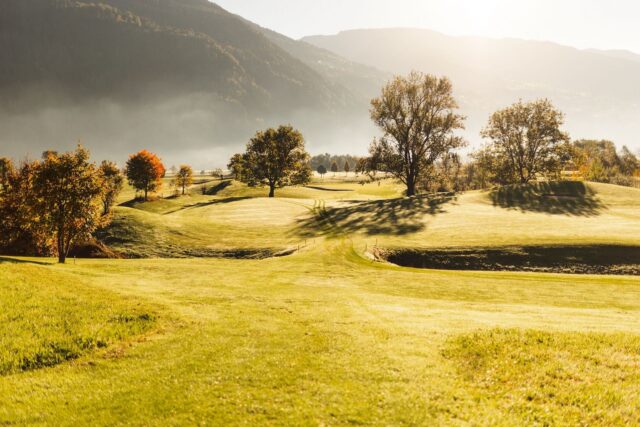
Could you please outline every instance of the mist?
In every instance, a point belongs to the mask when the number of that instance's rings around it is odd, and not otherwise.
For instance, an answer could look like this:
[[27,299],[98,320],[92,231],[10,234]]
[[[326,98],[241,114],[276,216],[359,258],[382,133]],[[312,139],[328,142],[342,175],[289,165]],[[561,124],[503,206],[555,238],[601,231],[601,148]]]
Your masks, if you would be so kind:
[[17,160],[25,158],[39,158],[44,150],[68,151],[79,143],[90,150],[94,159],[109,159],[123,165],[128,155],[142,149],[147,149],[158,154],[167,165],[186,163],[198,169],[224,167],[232,154],[242,150],[251,137],[259,130],[284,124],[290,124],[299,129],[305,137],[310,152],[344,152],[364,154],[375,131],[364,105],[359,116],[299,109],[291,114],[259,115],[245,111],[241,106],[222,101],[216,96],[208,94],[194,94],[163,101],[134,105],[105,100],[77,105],[55,105],[32,111],[0,112],[0,155],[11,157]]

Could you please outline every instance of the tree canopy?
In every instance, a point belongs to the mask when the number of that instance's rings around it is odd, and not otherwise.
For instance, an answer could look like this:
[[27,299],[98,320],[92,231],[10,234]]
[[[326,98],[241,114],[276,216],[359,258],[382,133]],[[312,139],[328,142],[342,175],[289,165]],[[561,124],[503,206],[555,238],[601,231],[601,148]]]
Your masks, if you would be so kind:
[[336,161],[333,161],[331,165],[331,171],[334,173],[334,177],[336,172],[337,173],[339,169],[338,165]]
[[165,168],[158,156],[146,150],[143,150],[130,156],[126,165],[126,175],[131,186],[140,191],[144,191],[144,201],[148,200],[148,193],[156,191],[162,186],[162,178],[165,173]]
[[124,179],[119,169],[115,163],[104,160],[101,164],[98,170],[102,181],[103,189],[101,196],[103,207],[103,215],[108,215],[111,211],[113,205],[124,185]]
[[537,174],[548,175],[557,175],[561,171],[563,159],[568,153],[565,143],[569,143],[569,135],[561,130],[564,120],[564,114],[556,109],[548,99],[542,99],[527,103],[520,101],[508,107],[494,113],[490,118],[488,124],[481,132],[482,137],[490,140],[490,144],[487,148],[492,157],[495,168],[496,181],[501,184],[516,183],[526,183],[537,178]]
[[59,154],[49,153],[42,163],[37,167],[34,180],[34,194],[38,202],[36,212],[44,219],[42,223],[53,239],[59,262],[64,263],[73,243],[79,239],[87,238],[102,224],[101,195],[103,191],[103,182],[95,164],[89,162],[89,152],[80,146],[73,152]]
[[309,183],[311,176],[311,170],[309,166],[309,155],[305,149],[304,139],[301,133],[290,126],[281,126],[276,129],[271,128],[257,133],[247,145],[246,151],[243,155],[243,169],[242,180],[252,185],[267,185],[269,189],[269,197],[275,197],[275,188],[289,185],[296,185]]
[[441,78],[417,72],[413,72],[406,77],[396,77],[383,88],[381,96],[371,101],[371,118],[384,134],[380,139],[374,140],[370,147],[370,160],[364,163],[367,167],[391,174],[406,185],[406,195],[411,196],[416,194],[418,183],[425,178],[435,162],[452,151],[464,145],[464,140],[453,132],[464,128],[464,117],[455,112],[458,105],[452,94],[452,85],[448,78]]
[[235,153],[231,158],[228,163],[227,167],[233,176],[236,180],[240,181],[244,172],[244,159],[242,153]]
[[176,187],[180,188],[182,195],[185,195],[187,188],[193,184],[193,171],[191,167],[187,165],[181,165],[176,175],[175,179],[175,183]]

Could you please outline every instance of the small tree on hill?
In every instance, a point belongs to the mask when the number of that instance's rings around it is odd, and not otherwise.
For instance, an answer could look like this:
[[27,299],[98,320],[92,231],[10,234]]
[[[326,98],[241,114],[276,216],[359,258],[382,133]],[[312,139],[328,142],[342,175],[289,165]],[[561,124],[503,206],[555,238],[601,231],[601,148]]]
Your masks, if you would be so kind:
[[103,190],[101,194],[101,197],[103,209],[103,215],[105,216],[109,214],[114,203],[122,189],[124,184],[124,179],[120,171],[115,163],[108,161],[103,161],[98,170],[102,183]]
[[562,167],[563,157],[568,151],[565,143],[569,142],[569,135],[561,130],[564,120],[564,115],[552,105],[549,100],[543,99],[527,103],[521,101],[494,113],[491,117],[487,126],[480,132],[483,137],[491,140],[490,150],[494,157],[499,170],[497,175],[502,178],[500,183],[526,183],[536,178],[538,174],[558,174]]
[[71,247],[78,240],[89,237],[102,223],[101,207],[101,196],[103,189],[101,176],[94,164],[89,162],[89,155],[88,151],[79,146],[76,151],[59,155],[50,153],[35,172],[34,187],[38,202],[38,212],[44,220],[43,223],[55,242],[55,246],[59,263],[64,263]]
[[179,188],[181,188],[182,195],[185,195],[187,188],[193,184],[193,171],[191,167],[187,165],[181,165],[177,173],[175,180],[175,185]]
[[149,192],[157,191],[162,186],[162,178],[165,173],[165,169],[160,159],[154,154],[146,150],[143,150],[135,154],[131,155],[126,165],[126,175],[130,184],[137,190],[144,192],[144,200],[147,201]]
[[317,169],[317,173],[323,178],[327,171],[326,167],[323,165],[319,165]]
[[334,175],[333,175],[335,178],[335,174],[338,172],[339,168],[338,165],[336,161],[333,161],[330,168],[331,168],[331,173],[332,171]]
[[391,174],[406,185],[406,196],[412,196],[416,194],[418,183],[423,182],[437,161],[452,151],[464,145],[463,139],[453,133],[457,130],[464,128],[464,117],[456,113],[458,105],[453,96],[453,90],[450,80],[416,72],[412,72],[409,76],[396,78],[383,88],[381,96],[371,102],[371,118],[384,134],[381,139],[373,141],[370,147],[370,159],[365,163],[369,171],[373,169]]
[[345,175],[346,177],[350,171],[350,166],[348,161],[345,161],[344,167]]
[[246,152],[243,156],[244,168],[243,181],[252,184],[269,185],[269,197],[275,197],[275,188],[287,185],[305,184],[309,182],[311,177],[311,170],[308,164],[310,158],[304,147],[304,140],[302,134],[290,126],[281,126],[277,129],[271,128],[257,133],[248,144]]
[[211,176],[219,179],[220,180],[224,180],[224,173],[221,168],[215,168],[217,169],[213,169],[211,173]]

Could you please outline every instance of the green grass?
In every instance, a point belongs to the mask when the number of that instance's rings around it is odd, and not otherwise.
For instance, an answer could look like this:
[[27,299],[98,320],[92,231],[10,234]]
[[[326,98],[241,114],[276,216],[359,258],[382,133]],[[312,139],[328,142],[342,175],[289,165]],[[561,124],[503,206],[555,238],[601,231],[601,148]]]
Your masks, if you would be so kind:
[[57,268],[0,261],[0,281],[2,285],[0,303],[0,376],[51,366],[80,357],[89,351],[107,348],[111,345],[148,331],[155,325],[156,314],[146,305],[140,302],[128,302],[110,292],[100,290],[77,281],[76,277],[63,273],[59,273]]
[[[115,217],[128,217],[121,233],[141,236],[129,241],[131,249],[167,244],[166,253],[184,247],[273,247],[307,241],[298,252],[288,257],[257,260],[210,259],[81,260],[59,267],[44,259],[0,264],[0,298],[12,313],[3,318],[4,345],[30,351],[31,330],[20,325],[35,325],[41,337],[74,337],[56,322],[47,322],[45,312],[71,319],[74,330],[93,331],[121,313],[150,314],[156,321],[112,337],[106,350],[86,348],[74,362],[0,376],[0,424],[113,425],[183,425],[187,424],[248,425],[613,425],[636,424],[639,389],[640,278],[632,276],[567,275],[531,273],[418,270],[370,261],[364,250],[372,245],[441,246],[535,242],[638,243],[632,233],[639,227],[637,191],[597,185],[592,187],[603,206],[595,216],[540,212],[494,205],[489,193],[471,192],[419,214],[407,214],[392,182],[352,190],[349,182],[330,184],[347,192],[294,188],[274,200],[246,196],[254,190],[236,183],[213,196],[194,195],[169,201],[170,205],[119,207]],[[35,289],[34,299],[42,308],[32,313],[18,302]],[[321,192],[312,198],[293,197],[295,192]],[[398,223],[413,227],[409,233],[398,234]],[[380,188],[378,195],[365,194]]]
[[616,334],[554,333],[535,331],[505,330],[491,330],[483,332],[460,336],[450,340],[442,354],[457,366],[458,375],[464,379],[464,387],[480,402],[492,401],[501,416],[492,418],[504,425],[522,424],[553,425],[634,425],[640,423],[640,415],[637,410],[640,404],[640,337]]

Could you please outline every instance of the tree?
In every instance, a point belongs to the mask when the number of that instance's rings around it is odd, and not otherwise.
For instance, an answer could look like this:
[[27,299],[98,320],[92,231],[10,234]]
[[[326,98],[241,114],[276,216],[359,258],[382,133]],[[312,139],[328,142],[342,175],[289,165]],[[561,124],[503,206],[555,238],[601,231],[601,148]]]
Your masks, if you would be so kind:
[[489,120],[488,125],[481,131],[481,136],[491,140],[490,149],[496,159],[497,165],[502,171],[504,183],[526,183],[536,178],[538,174],[558,174],[562,167],[562,163],[566,150],[566,145],[569,141],[569,135],[560,129],[564,121],[564,115],[552,105],[549,100],[543,99],[527,103],[520,101],[507,108],[495,112]]
[[317,173],[323,178],[327,171],[326,167],[323,165],[319,165],[317,169]]
[[162,186],[162,178],[165,173],[165,169],[160,159],[154,154],[146,150],[143,150],[135,154],[131,155],[126,165],[126,175],[130,184],[137,190],[144,192],[144,200],[147,201],[149,192],[157,191]]
[[336,161],[333,161],[331,165],[331,170],[334,174],[334,178],[335,176],[335,175],[338,171],[338,165]]
[[310,156],[305,149],[303,135],[291,126],[281,126],[277,129],[271,128],[257,133],[250,141],[243,157],[244,167],[243,181],[255,185],[269,185],[269,197],[275,197],[275,188],[289,185],[299,185],[309,183],[311,176],[311,170],[308,164]]
[[232,155],[227,167],[230,171],[234,177],[234,179],[240,181],[244,173],[244,168],[245,168],[243,155],[239,153]]
[[221,168],[217,168],[213,170],[212,169],[211,175],[212,177],[216,177],[220,179],[222,181],[224,178],[224,174]]
[[193,171],[191,167],[187,165],[181,165],[178,171],[176,176],[175,181],[177,187],[181,188],[182,195],[185,195],[186,189],[193,184]]
[[14,168],[13,164],[11,160],[3,157],[4,158],[0,158],[0,192],[7,186],[9,177],[13,172]]
[[350,166],[348,161],[345,161],[344,166],[345,176],[347,176],[350,171]]
[[416,194],[417,185],[437,160],[455,149],[464,145],[463,138],[454,135],[455,130],[464,129],[464,117],[455,113],[458,106],[452,94],[452,85],[448,78],[439,78],[413,71],[408,77],[397,77],[383,88],[381,96],[371,101],[371,118],[384,134],[379,140],[374,139],[370,147],[370,160],[366,163],[369,168],[375,168],[380,171],[389,173],[405,184],[407,197]]
[[623,146],[622,151],[619,157],[620,159],[620,168],[622,173],[629,176],[635,176],[640,169],[640,161],[637,156],[632,153],[627,146]]
[[12,254],[47,256],[52,254],[50,235],[43,224],[45,218],[39,211],[38,207],[41,201],[34,189],[34,177],[40,165],[36,162],[24,162],[17,168],[11,167],[6,169],[5,180],[0,191],[0,249],[10,250]]
[[98,170],[102,182],[103,190],[101,196],[103,211],[103,217],[109,214],[114,203],[122,189],[124,184],[124,179],[120,171],[115,163],[108,161],[103,161]]
[[101,196],[103,189],[100,174],[94,164],[89,162],[89,152],[79,145],[74,152],[60,154],[49,154],[36,170],[34,184],[36,198],[40,200],[38,212],[44,220],[44,224],[54,241],[59,263],[64,263],[71,247],[77,240],[88,237],[102,224],[101,205]]

